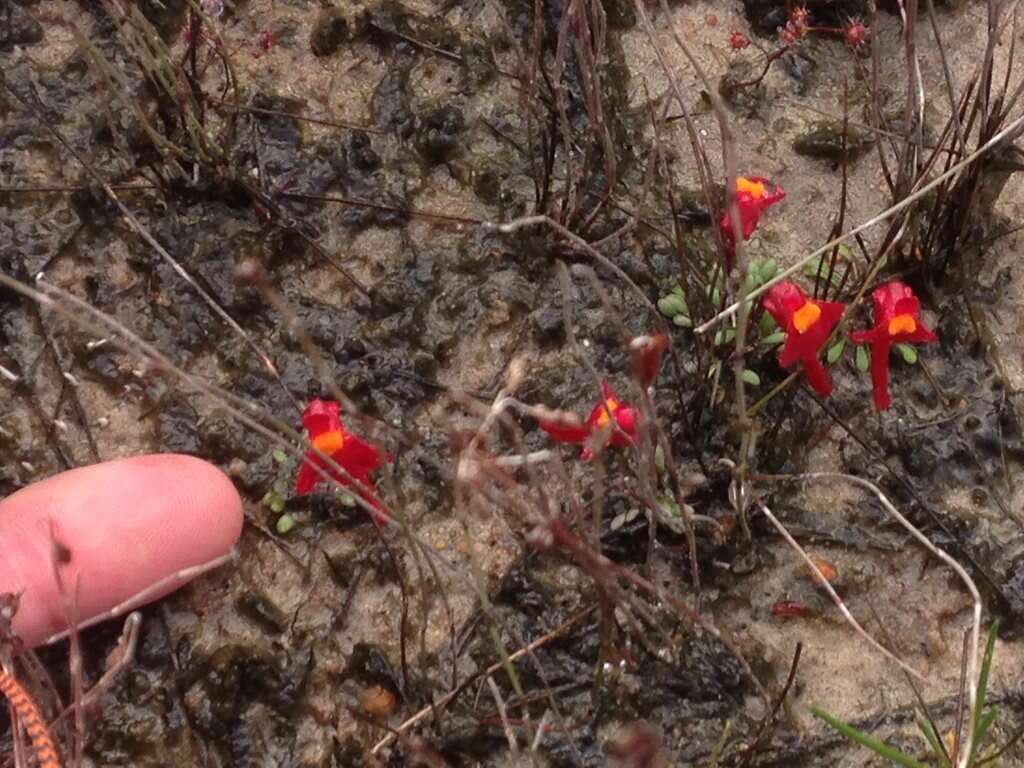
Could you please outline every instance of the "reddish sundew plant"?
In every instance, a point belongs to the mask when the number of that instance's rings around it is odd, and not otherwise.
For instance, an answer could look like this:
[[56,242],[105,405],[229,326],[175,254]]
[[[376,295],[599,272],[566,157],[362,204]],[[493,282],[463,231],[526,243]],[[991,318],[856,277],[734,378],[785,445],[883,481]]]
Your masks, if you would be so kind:
[[[603,381],[601,385],[602,399],[593,409],[585,422],[567,420],[541,419],[538,425],[557,443],[582,444],[589,442],[596,435],[605,430],[612,430],[607,444],[612,447],[624,447],[633,444],[636,434],[636,426],[639,415],[636,409],[626,404],[616,395],[607,382]],[[596,453],[590,445],[585,445],[580,457],[584,461],[590,461]]]
[[809,10],[804,6],[795,6],[791,11],[786,25],[779,30],[780,39],[786,46],[791,45],[806,36],[810,29],[809,25],[810,15]]
[[[736,178],[735,200],[740,219],[740,230],[743,241],[749,239],[757,227],[762,213],[771,206],[784,200],[785,196],[784,190],[762,177],[741,177]],[[729,259],[735,255],[735,235],[730,213],[728,209],[720,221],[720,231]]]
[[738,31],[731,31],[729,38],[729,45],[734,50],[743,50],[751,45],[750,39],[742,33]]
[[[313,399],[302,415],[302,422],[308,433],[312,449],[305,453],[304,460],[296,476],[295,495],[303,495],[313,491],[326,476],[343,486],[354,486],[362,498],[373,506],[377,512],[372,516],[375,523],[380,526],[390,522],[390,517],[379,502],[370,475],[378,469],[383,462],[382,454],[373,446],[345,429],[340,417],[340,407],[337,402]],[[317,452],[324,454],[344,470],[347,476],[331,467]]]
[[920,316],[920,303],[909,286],[899,281],[891,281],[876,288],[873,293],[875,327],[868,330],[852,332],[849,337],[856,344],[871,344],[871,371],[874,404],[878,410],[885,410],[892,404],[888,388],[888,376],[889,354],[894,344],[935,342],[938,337],[922,324]]
[[865,45],[868,40],[870,35],[870,31],[860,18],[854,18],[849,20],[847,24],[842,29],[844,41],[851,50],[858,51]]
[[827,397],[832,391],[832,381],[819,358],[824,345],[843,314],[845,307],[842,303],[823,301],[808,298],[799,286],[789,281],[782,281],[768,290],[763,300],[763,305],[787,335],[779,360],[780,366],[787,368],[797,363],[802,363],[809,383],[816,392]]

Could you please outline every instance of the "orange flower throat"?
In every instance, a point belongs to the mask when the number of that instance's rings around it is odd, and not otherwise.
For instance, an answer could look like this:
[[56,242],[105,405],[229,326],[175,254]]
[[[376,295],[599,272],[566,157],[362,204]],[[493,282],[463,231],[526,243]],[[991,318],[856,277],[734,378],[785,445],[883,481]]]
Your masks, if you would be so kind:
[[596,422],[598,427],[604,427],[610,422],[610,414],[614,415],[617,410],[621,407],[621,403],[618,400],[609,398],[610,399],[605,400],[604,406],[600,411]]
[[312,440],[313,447],[318,450],[327,455],[331,455],[341,449],[344,443],[344,435],[343,431],[339,429],[322,433]]
[[895,317],[889,321],[887,329],[890,336],[895,336],[904,333],[913,333],[917,328],[917,322],[911,314],[903,314]]
[[753,181],[744,177],[737,177],[736,182],[736,189],[737,193],[745,193],[749,194],[756,199],[760,199],[764,197],[765,193],[765,184]]
[[817,322],[821,315],[821,310],[819,306],[813,302],[807,301],[802,307],[793,314],[793,324],[795,329],[800,333],[804,333]]

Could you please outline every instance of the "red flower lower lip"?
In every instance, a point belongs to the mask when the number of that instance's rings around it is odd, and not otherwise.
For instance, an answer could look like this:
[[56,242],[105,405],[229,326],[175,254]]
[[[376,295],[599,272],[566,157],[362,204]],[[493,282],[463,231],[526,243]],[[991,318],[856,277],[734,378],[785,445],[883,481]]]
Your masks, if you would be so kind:
[[937,340],[937,336],[921,322],[919,301],[909,286],[899,281],[891,281],[876,288],[872,293],[875,325],[870,329],[851,333],[850,338],[855,344],[871,344],[871,372],[874,404],[878,410],[885,410],[892,404],[888,388],[889,376],[889,354],[893,345],[911,343],[929,343]]
[[[302,420],[310,437],[311,449],[307,451],[296,476],[295,493],[301,495],[311,492],[323,481],[328,478],[343,486],[353,486],[362,498],[380,513],[373,518],[379,524],[390,519],[377,497],[370,475],[379,468],[383,459],[377,448],[346,430],[340,418],[340,406],[337,402],[314,399],[303,413]],[[326,461],[321,454],[326,455],[342,472]]]
[[[616,395],[607,382],[602,382],[602,399],[592,410],[586,421],[582,423],[573,423],[567,419],[562,421],[551,419],[541,419],[538,424],[555,441],[561,443],[584,444],[602,430],[609,429],[611,433],[607,444],[614,447],[624,447],[631,444],[635,438],[637,414],[634,408],[623,403]],[[586,462],[595,454],[590,446],[584,448],[581,457]]]
[[832,392],[832,382],[819,357],[823,347],[845,310],[845,305],[837,302],[820,301],[808,298],[796,284],[789,281],[782,281],[769,289],[763,300],[763,306],[786,333],[786,340],[778,362],[783,367],[789,367],[797,363],[802,363],[809,383],[815,391],[825,397]]

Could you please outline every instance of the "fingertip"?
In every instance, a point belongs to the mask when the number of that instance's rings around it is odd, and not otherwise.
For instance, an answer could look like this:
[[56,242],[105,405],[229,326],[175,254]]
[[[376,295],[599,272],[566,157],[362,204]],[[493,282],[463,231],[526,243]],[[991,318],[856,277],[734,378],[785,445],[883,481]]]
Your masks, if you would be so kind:
[[215,465],[196,457],[183,454],[168,454],[138,457],[138,461],[151,462],[156,471],[165,475],[170,474],[182,485],[183,497],[179,503],[179,513],[187,517],[192,516],[198,530],[202,531],[204,546],[209,553],[208,559],[227,553],[238,541],[243,527],[244,516],[241,498],[229,477]]
[[[28,487],[0,502],[0,592],[23,592],[21,606],[15,618],[15,629],[30,646],[67,627],[51,561],[52,535],[71,552],[71,560],[61,573],[66,585],[78,584],[78,614],[81,621],[100,615],[147,588],[187,568],[205,563],[229,552],[240,536],[243,523],[242,501],[228,477],[215,466],[191,456],[174,454],[133,457],[67,471]],[[154,599],[181,585],[169,583]]]

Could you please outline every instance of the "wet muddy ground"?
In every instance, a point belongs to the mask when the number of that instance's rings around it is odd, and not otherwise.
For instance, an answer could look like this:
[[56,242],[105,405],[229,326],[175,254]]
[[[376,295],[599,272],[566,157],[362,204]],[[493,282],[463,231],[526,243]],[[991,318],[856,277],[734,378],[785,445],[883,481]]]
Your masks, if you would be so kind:
[[[378,533],[363,513],[330,492],[295,499],[290,490],[298,461],[233,419],[228,409],[119,349],[101,330],[0,292],[0,364],[21,381],[0,380],[0,495],[67,467],[148,451],[190,452],[220,464],[244,494],[249,521],[235,562],[145,611],[138,660],[110,691],[88,733],[87,766],[605,765],[617,748],[642,752],[645,722],[659,735],[666,764],[742,765],[767,710],[727,646],[651,598],[639,627],[565,551],[536,547],[534,520],[457,487],[452,456],[460,431],[476,428],[516,358],[527,366],[519,399],[587,413],[598,390],[581,358],[633,399],[624,336],[648,333],[661,321],[621,278],[624,273],[654,302],[681,280],[681,264],[714,253],[713,229],[686,131],[672,96],[675,79],[719,178],[721,142],[709,92],[672,39],[671,23],[725,100],[741,172],[769,177],[788,192],[748,244],[748,257],[788,264],[829,240],[847,176],[846,229],[890,204],[870,117],[873,101],[901,116],[906,76],[898,15],[883,7],[871,29],[880,47],[880,91],[871,91],[870,56],[850,52],[834,34],[815,33],[752,86],[764,63],[754,47],[731,51],[728,33],[739,29],[772,51],[787,13],[781,3],[691,2],[650,9],[657,46],[630,2],[603,3],[607,40],[593,68],[604,116],[596,121],[583,48],[570,46],[558,78],[558,37],[564,4],[517,0],[377,3],[203,2],[204,24],[190,27],[184,2],[142,3],[131,14],[107,3],[38,1],[0,5],[0,270],[30,284],[40,276],[111,316],[200,380],[252,401],[295,430],[303,403],[338,386],[367,419],[359,422],[395,455],[381,492],[414,534]],[[850,347],[832,370],[837,389],[827,404],[791,384],[758,410],[758,472],[845,471],[877,482],[929,537],[965,565],[984,593],[985,621],[1002,620],[991,695],[1001,708],[992,743],[1003,743],[1024,719],[1024,525],[1020,253],[1024,182],[994,167],[971,242],[942,279],[918,278],[925,320],[941,337],[912,365],[893,359],[894,408],[878,416]],[[697,530],[702,612],[733,639],[759,679],[777,693],[799,642],[803,652],[786,708],[748,765],[876,765],[808,714],[812,703],[923,756],[924,744],[913,732],[914,695],[896,666],[864,645],[763,517],[752,517],[752,547],[735,524],[723,459],[736,457],[729,374],[708,378],[692,329],[672,330],[679,366],[664,366],[653,400],[680,471],[705,476],[687,502],[718,527]],[[859,490],[832,483],[756,488],[804,546],[836,567],[836,588],[871,634],[929,679],[921,691],[944,729],[952,728],[970,600],[962,585]],[[693,605],[688,539],[664,520],[652,540],[636,494],[637,457],[611,450],[589,465],[563,446],[564,463],[517,475],[519,506],[545,491],[588,538],[597,514],[602,553]],[[971,83],[986,39],[986,6],[970,2],[935,9],[955,87]],[[542,225],[504,235],[485,225],[542,211],[561,221],[622,271],[596,268],[602,294],[577,268],[566,308],[557,264],[598,265]],[[917,31],[926,94],[924,142],[939,142],[949,110],[945,79],[930,27]],[[749,353],[752,403],[785,379],[769,347]],[[80,159],[104,180],[193,282],[127,224]],[[120,629],[111,625],[86,632],[87,671],[94,680]],[[280,305],[236,278],[238,264],[259,262]],[[817,26],[836,26],[867,7],[810,5]],[[551,447],[533,419],[517,418],[526,451]],[[890,272],[914,276],[932,255],[908,253]],[[509,431],[489,445],[496,454],[518,451]],[[862,277],[867,265],[853,245],[842,257]],[[0,766],[8,760],[9,724],[0,719]],[[318,370],[298,327],[317,345],[327,375]],[[526,75],[537,45],[546,51],[541,74]],[[564,85],[566,115],[555,109],[551,81]],[[60,648],[41,654],[54,671],[67,663]],[[878,248],[883,228],[864,233],[864,251]],[[197,289],[244,329],[246,343]],[[284,512],[297,522],[285,535],[274,532]],[[1024,765],[1018,746],[999,765]],[[382,741],[419,712],[395,743]]]

